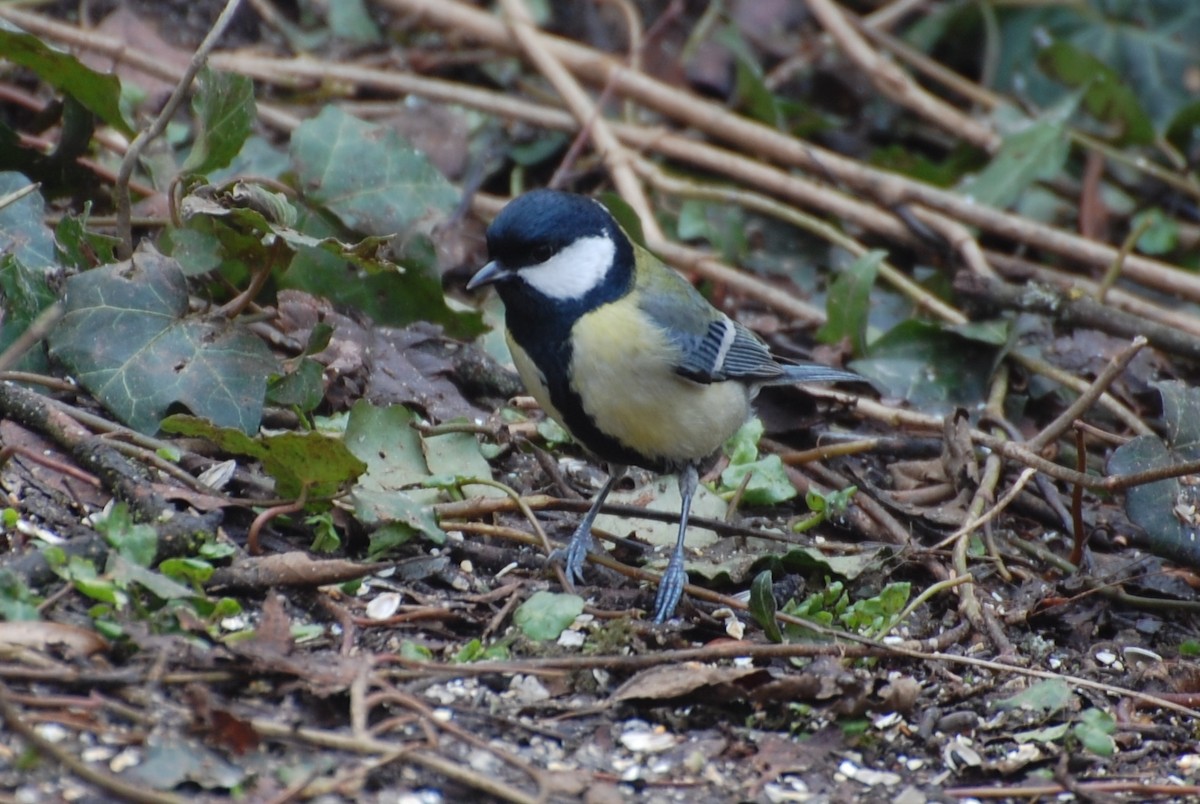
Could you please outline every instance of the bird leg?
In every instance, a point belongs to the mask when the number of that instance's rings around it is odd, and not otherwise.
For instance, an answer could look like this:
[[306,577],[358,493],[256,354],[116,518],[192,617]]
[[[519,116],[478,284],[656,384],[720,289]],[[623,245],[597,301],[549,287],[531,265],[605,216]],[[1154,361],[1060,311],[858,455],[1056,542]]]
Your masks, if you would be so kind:
[[551,561],[563,561],[568,587],[572,587],[575,582],[583,580],[582,569],[587,555],[592,549],[594,542],[591,532],[594,521],[607,497],[616,483],[625,474],[625,466],[612,466],[607,481],[595,497],[590,508],[571,536],[566,547],[554,550],[549,557]]
[[698,483],[698,470],[695,464],[688,464],[679,474],[678,480],[681,496],[681,513],[677,540],[666,568],[661,577],[655,603],[654,623],[662,623],[671,617],[682,595],[687,578],[684,566],[684,545],[691,505]]

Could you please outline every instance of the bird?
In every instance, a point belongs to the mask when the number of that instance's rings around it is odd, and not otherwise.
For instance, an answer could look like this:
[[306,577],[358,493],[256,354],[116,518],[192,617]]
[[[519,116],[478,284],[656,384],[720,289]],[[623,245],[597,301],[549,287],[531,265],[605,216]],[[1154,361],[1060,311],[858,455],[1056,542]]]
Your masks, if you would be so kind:
[[591,527],[608,494],[631,465],[663,474],[678,473],[682,499],[677,540],[659,584],[654,607],[655,624],[672,618],[685,587],[684,546],[690,511],[702,467],[751,415],[751,401],[763,385],[864,381],[859,374],[814,363],[788,362],[776,358],[757,335],[712,305],[689,281],[630,238],[606,207],[593,197],[554,189],[536,189],[510,200],[485,230],[488,262],[467,281],[468,290],[494,285],[504,307],[506,338],[516,370],[530,394],[584,449],[608,465],[609,475],[563,550],[555,550],[551,559],[563,561],[568,586],[583,580],[582,567],[593,544]]

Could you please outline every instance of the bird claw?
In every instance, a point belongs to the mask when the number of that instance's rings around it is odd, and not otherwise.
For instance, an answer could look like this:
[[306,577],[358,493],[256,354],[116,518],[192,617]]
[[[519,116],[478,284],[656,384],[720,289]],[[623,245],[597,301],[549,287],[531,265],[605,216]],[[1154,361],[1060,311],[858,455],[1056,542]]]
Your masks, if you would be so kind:
[[682,554],[673,554],[660,580],[655,602],[654,624],[661,624],[672,616],[682,596],[687,580]]
[[590,528],[585,530],[581,528],[574,532],[565,548],[558,548],[551,552],[549,560],[556,563],[562,563],[568,587],[573,587],[576,581],[583,582],[582,569],[588,554],[594,547],[594,540],[590,532]]

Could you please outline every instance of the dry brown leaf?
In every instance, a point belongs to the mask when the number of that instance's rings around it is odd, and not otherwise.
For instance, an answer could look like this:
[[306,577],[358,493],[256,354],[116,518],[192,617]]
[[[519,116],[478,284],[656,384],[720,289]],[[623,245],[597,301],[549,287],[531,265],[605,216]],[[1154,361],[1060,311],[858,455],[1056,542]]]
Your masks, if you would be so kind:
[[207,587],[229,587],[243,589],[260,589],[281,586],[313,587],[343,583],[361,578],[391,566],[387,563],[363,563],[337,559],[314,560],[301,550],[268,556],[240,558],[227,567],[218,568],[208,582]]
[[71,625],[53,622],[35,621],[14,621],[12,622],[0,622],[0,647],[23,647],[49,653],[57,653],[70,658],[85,657],[108,649],[108,642],[92,631]]
[[638,673],[619,687],[610,698],[615,702],[636,699],[659,700],[684,696],[706,687],[729,684],[741,681],[747,677],[764,671],[758,668],[745,668],[723,667],[690,662],[686,664],[652,668]]

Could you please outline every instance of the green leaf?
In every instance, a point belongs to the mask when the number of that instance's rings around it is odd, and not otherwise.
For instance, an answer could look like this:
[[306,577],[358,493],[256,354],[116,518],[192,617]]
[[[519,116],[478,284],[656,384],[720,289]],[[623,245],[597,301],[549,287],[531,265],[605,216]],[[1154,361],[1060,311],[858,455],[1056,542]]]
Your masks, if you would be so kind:
[[390,492],[359,488],[355,488],[350,496],[356,520],[371,530],[368,551],[370,559],[376,559],[391,549],[405,544],[415,535],[424,535],[427,540],[438,545],[445,543],[446,535],[439,526],[430,505],[414,500],[408,493],[396,491]]
[[363,0],[340,0],[327,6],[329,27],[335,37],[359,44],[375,44],[382,40],[381,32],[369,13]]
[[911,591],[911,585],[906,582],[898,582],[887,585],[877,596],[856,601],[848,606],[839,616],[839,620],[851,631],[880,633],[891,627],[895,618],[905,608]]
[[361,260],[355,252],[338,254],[330,222],[318,215],[311,214],[301,217],[297,225],[301,232],[321,244],[321,248],[300,248],[279,281],[282,288],[294,288],[328,299],[336,305],[360,310],[378,324],[401,326],[420,320],[430,321],[443,325],[452,336],[467,338],[480,334],[484,329],[478,312],[459,312],[448,307],[437,270],[435,255],[430,247],[422,254],[417,253],[416,244],[428,245],[428,237],[415,234],[409,236],[410,249],[401,256],[403,267],[392,265],[385,270],[374,271],[357,268],[353,263]]
[[875,282],[879,267],[886,255],[884,251],[874,250],[862,255],[836,277],[830,287],[826,302],[827,322],[816,332],[816,337],[821,343],[835,344],[847,340],[856,356],[867,354],[867,335],[871,305],[870,292]]
[[410,640],[405,639],[401,644],[399,654],[401,658],[412,661],[431,661],[434,657],[433,652],[426,646],[417,644]]
[[480,639],[476,638],[469,641],[461,648],[456,653],[451,660],[456,663],[466,663],[478,660],[483,655],[484,647]]
[[784,128],[785,122],[779,100],[766,84],[761,66],[758,62],[757,50],[749,45],[738,28],[732,25],[721,27],[715,38],[733,54],[735,62],[735,104],[747,115],[771,127]]
[[545,442],[546,446],[550,448],[572,443],[572,439],[569,433],[560,424],[550,417],[546,417],[537,422],[536,431],[541,439]]
[[119,242],[117,238],[87,230],[87,221],[90,213],[91,201],[85,203],[83,213],[78,215],[71,213],[64,215],[55,229],[54,235],[60,262],[64,265],[80,271],[90,269],[99,264],[105,264],[115,261],[115,248]]
[[1004,210],[1014,203],[1026,189],[1036,182],[1055,178],[1062,172],[1069,154],[1070,144],[1065,131],[1065,124],[1061,112],[1047,115],[1040,119],[1032,122],[1019,132],[1005,137],[1002,146],[985,169],[960,183],[959,192],[973,202],[985,204]]
[[90,111],[126,136],[132,137],[136,132],[125,119],[120,108],[120,82],[114,75],[100,73],[86,66],[72,55],[55,49],[40,38],[24,32],[7,21],[0,19],[0,51],[6,60],[29,69],[58,90],[73,97]]
[[1047,74],[1071,88],[1084,90],[1083,105],[1092,116],[1104,122],[1118,125],[1119,133],[1115,140],[1122,145],[1145,145],[1153,142],[1155,134],[1153,124],[1134,93],[1118,74],[1093,55],[1067,42],[1058,41],[1038,52],[1038,64]]
[[751,463],[731,465],[721,473],[721,484],[723,488],[732,490],[740,488],[748,474],[750,479],[745,484],[742,494],[742,499],[746,505],[763,506],[775,505],[794,498],[797,494],[796,489],[788,477],[786,469],[779,455],[771,454]]
[[1064,710],[1069,706],[1073,695],[1069,685],[1061,679],[1050,679],[1036,682],[1025,690],[1011,697],[997,702],[996,706],[1001,709],[1018,709],[1048,714]]
[[676,227],[678,236],[681,240],[690,241],[702,240],[721,253],[723,258],[730,261],[740,261],[748,250],[745,215],[741,208],[734,205],[714,203],[696,200],[685,200],[681,206]]
[[518,607],[513,614],[514,622],[528,638],[538,641],[555,640],[583,612],[584,600],[579,595],[538,591]]
[[139,566],[148,567],[152,565],[157,552],[158,535],[153,525],[134,523],[127,504],[123,502],[116,502],[105,516],[94,519],[94,527],[120,555]]
[[[11,254],[0,255],[0,294],[3,300],[3,322],[0,326],[0,351],[6,349],[25,333],[40,312],[54,302],[54,295],[47,280],[47,274],[41,271],[29,269]],[[44,370],[46,366],[44,354],[38,349],[28,351],[13,368],[21,370],[36,371]]]
[[790,549],[779,558],[781,566],[788,571],[807,575],[818,573],[824,577],[835,577],[847,580],[854,580],[865,572],[872,571],[878,572],[886,570],[886,562],[895,554],[891,548],[881,545],[876,547],[845,555],[827,555],[819,549],[811,547],[798,547]]
[[196,593],[190,588],[179,583],[158,572],[153,571],[128,559],[120,553],[110,553],[106,574],[120,588],[128,590],[135,583],[161,600],[186,599],[195,597]]
[[129,598],[121,587],[109,578],[99,576],[91,560],[78,556],[69,556],[65,566],[60,569],[60,574],[71,583],[78,591],[86,596],[119,609],[125,608]]
[[324,366],[310,358],[302,358],[294,370],[281,376],[273,376],[268,383],[267,399],[273,404],[298,410],[306,414],[316,408],[324,399]]
[[[54,238],[44,222],[45,206],[42,196],[32,189],[29,180],[20,173],[4,172],[0,174],[0,199],[9,199],[8,203],[0,205],[0,292],[3,302],[3,319],[0,325],[0,351],[5,349],[24,333],[41,312],[55,302],[57,295],[51,288],[50,281],[59,270]],[[13,368],[43,372],[47,368],[44,354],[39,350],[32,350]],[[10,200],[11,195],[22,194],[18,199]]]
[[1116,752],[1116,746],[1112,736],[1116,729],[1116,722],[1113,716],[1101,710],[1094,708],[1089,708],[1080,713],[1078,722],[1073,726],[1073,732],[1083,746],[1092,752],[1100,756],[1107,757],[1113,756]]
[[783,636],[776,618],[776,603],[773,592],[773,578],[770,570],[764,570],[755,577],[751,586],[749,604],[749,611],[751,615],[763,630],[766,637],[772,642],[779,643],[783,641]]
[[1012,733],[1013,739],[1018,743],[1027,743],[1031,742],[1042,743],[1053,743],[1063,739],[1070,727],[1070,723],[1062,723],[1057,725]]
[[1194,153],[1196,148],[1200,148],[1200,100],[1188,104],[1179,109],[1171,120],[1166,130],[1165,137],[1176,150],[1182,154]]
[[304,122],[292,135],[291,154],[297,177],[309,198],[325,207],[351,229],[368,234],[386,236],[405,233],[418,221],[433,213],[448,214],[459,201],[459,193],[424,156],[406,143],[391,128],[366,123],[331,105],[324,108],[318,116]]
[[341,547],[341,539],[334,524],[332,511],[325,511],[310,516],[305,519],[305,524],[312,528],[314,535],[310,550],[315,553],[333,553]]
[[44,273],[58,266],[54,239],[51,231],[45,224],[45,201],[38,191],[28,192],[31,182],[22,174],[14,172],[0,172],[0,198],[6,198],[10,195],[25,192],[18,198],[0,206],[0,254],[12,255],[28,268]]
[[[358,483],[362,489],[389,492],[410,489],[423,485],[430,474],[419,432],[412,426],[417,420],[416,414],[401,405],[378,407],[360,399],[351,410],[345,433],[345,443],[350,452],[364,462],[368,470]],[[439,498],[437,491],[417,491],[411,496],[415,499],[433,502]]]
[[1161,209],[1156,207],[1135,214],[1129,223],[1132,231],[1142,230],[1136,244],[1137,249],[1140,253],[1157,256],[1167,254],[1175,249],[1179,242],[1179,227],[1175,220],[1164,215]]
[[215,169],[227,166],[241,149],[250,133],[256,114],[253,82],[245,76],[215,71],[205,66],[197,77],[192,107],[198,125],[192,150],[181,168],[183,172],[206,174]]
[[226,258],[221,237],[211,231],[201,231],[195,228],[183,228],[179,229],[167,228],[160,237],[158,243],[163,252],[178,261],[185,275],[191,277],[200,276],[221,267]]
[[162,561],[158,568],[161,573],[178,581],[196,584],[203,584],[210,579],[215,570],[212,564],[205,560],[197,558],[172,558]]
[[162,422],[163,432],[207,439],[219,447],[223,452],[250,457],[261,461],[265,470],[276,482],[278,495],[295,499],[306,487],[310,498],[333,496],[366,471],[366,465],[354,456],[342,439],[315,431],[281,433],[251,437],[237,429],[220,427],[196,417],[173,415]]
[[748,463],[757,459],[758,453],[758,444],[764,434],[765,428],[760,418],[752,415],[726,442],[723,446],[723,450],[729,458],[731,463]]
[[1027,99],[1042,108],[1054,104],[1071,91],[1038,69],[1038,53],[1046,42],[1066,42],[1103,63],[1126,83],[1133,95],[1153,120],[1156,130],[1162,131],[1179,110],[1196,99],[1191,81],[1197,64],[1195,43],[1200,40],[1200,5],[1188,0],[1155,0],[1151,2],[1110,1],[1089,3],[1041,3],[996,14],[1000,22],[994,86],[1002,92]]
[[41,619],[38,607],[42,599],[33,594],[22,579],[7,568],[0,568],[0,619],[7,621],[36,621]]
[[995,360],[994,351],[936,325],[914,319],[899,324],[872,342],[867,357],[854,362],[854,369],[871,378],[884,393],[906,399],[915,407],[929,412],[945,411],[957,406],[971,406],[984,398]]
[[[1147,548],[1154,554],[1190,566],[1200,565],[1200,531],[1193,512],[1200,509],[1200,498],[1192,484],[1183,484],[1177,476],[1136,486],[1125,491],[1125,509],[1129,519],[1145,531]],[[1166,442],[1154,435],[1139,436],[1115,449],[1105,469],[1112,475],[1128,475],[1165,467],[1200,458],[1200,391],[1176,380],[1152,383],[1162,397]]]
[[129,261],[106,266],[72,277],[67,284],[66,313],[50,336],[50,350],[86,388],[122,421],[140,432],[153,433],[171,405],[181,405],[219,425],[236,427],[247,433],[258,429],[268,375],[274,368],[274,358],[260,339],[233,323],[213,316],[189,313],[189,295],[185,277],[177,262],[151,251],[141,251]]
[[[478,438],[471,432],[450,432],[422,438],[422,446],[429,473],[434,476],[453,476],[457,478],[469,478],[492,479],[492,468],[482,453]],[[485,497],[507,497],[502,489],[487,485],[468,483],[464,494]],[[445,424],[456,423],[452,421]]]

